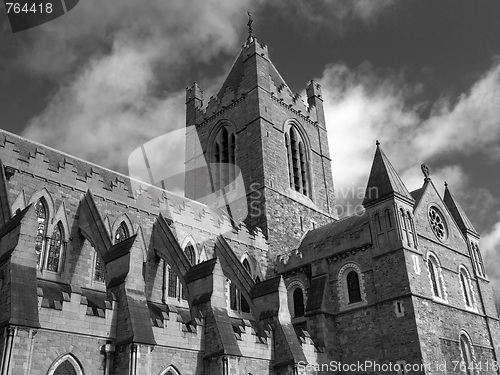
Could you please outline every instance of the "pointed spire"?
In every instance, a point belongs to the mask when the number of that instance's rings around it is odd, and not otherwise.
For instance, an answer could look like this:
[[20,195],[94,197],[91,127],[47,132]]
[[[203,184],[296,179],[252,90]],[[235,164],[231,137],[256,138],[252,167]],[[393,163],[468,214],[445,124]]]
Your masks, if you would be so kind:
[[408,203],[413,204],[414,200],[402,181],[394,168],[380,147],[380,143],[377,139],[376,146],[377,146],[363,202],[363,206],[367,207],[392,196],[397,196],[407,201]]
[[444,202],[448,208],[452,216],[456,222],[460,229],[464,234],[471,233],[479,236],[478,232],[475,229],[463,210],[458,203],[454,198],[451,193],[446,182],[445,183],[445,187]]
[[[251,14],[249,13],[249,19],[248,23],[249,31],[248,37],[225,80],[216,96],[219,101],[228,93],[236,97],[252,90],[258,85],[268,91],[274,91],[278,90],[289,93],[291,102],[294,97],[289,87],[279,73],[269,58],[268,47],[257,40],[253,35],[252,25],[253,21]],[[270,88],[275,86],[274,90]]]

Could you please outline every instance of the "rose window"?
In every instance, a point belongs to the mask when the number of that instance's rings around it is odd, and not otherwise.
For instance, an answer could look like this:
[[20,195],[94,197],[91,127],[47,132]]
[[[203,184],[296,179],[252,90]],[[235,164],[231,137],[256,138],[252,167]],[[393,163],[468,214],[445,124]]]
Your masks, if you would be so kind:
[[435,208],[431,207],[428,214],[431,227],[434,233],[439,240],[442,241],[446,240],[447,236],[447,232],[446,225],[441,213]]

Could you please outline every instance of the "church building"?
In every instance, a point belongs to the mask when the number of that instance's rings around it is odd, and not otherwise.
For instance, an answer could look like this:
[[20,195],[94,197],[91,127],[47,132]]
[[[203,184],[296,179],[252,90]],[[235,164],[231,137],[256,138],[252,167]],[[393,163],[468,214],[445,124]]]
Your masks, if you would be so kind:
[[154,180],[142,182],[0,129],[0,375],[232,375],[391,374],[499,374],[500,326],[492,288],[480,253],[480,236],[446,185],[443,197],[439,194],[425,165],[422,187],[410,193],[377,141],[361,213],[340,219],[336,216],[334,189],[321,86],[312,80],[307,87],[305,100],[293,93],[269,58],[268,48],[250,33],[219,92],[206,102],[197,82],[186,90],[186,146],[185,198],[165,190]]

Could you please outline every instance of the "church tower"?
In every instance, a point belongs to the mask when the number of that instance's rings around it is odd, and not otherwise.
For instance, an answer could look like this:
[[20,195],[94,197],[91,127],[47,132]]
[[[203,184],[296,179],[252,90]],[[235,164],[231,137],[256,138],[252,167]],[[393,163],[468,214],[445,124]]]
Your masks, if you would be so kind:
[[[204,107],[202,90],[196,83],[186,91],[187,146],[186,171],[186,196],[192,199],[200,199],[223,188],[231,189],[231,182],[240,172],[244,183],[248,212],[245,222],[250,230],[261,230],[270,243],[270,260],[297,247],[299,240],[306,231],[322,225],[335,219],[334,202],[334,191],[321,89],[320,85],[311,81],[307,87],[307,103],[297,94],[293,94],[269,58],[267,46],[258,42],[251,33],[251,19],[249,35],[220,90]],[[210,167],[209,177],[199,172],[199,166],[205,164]]]

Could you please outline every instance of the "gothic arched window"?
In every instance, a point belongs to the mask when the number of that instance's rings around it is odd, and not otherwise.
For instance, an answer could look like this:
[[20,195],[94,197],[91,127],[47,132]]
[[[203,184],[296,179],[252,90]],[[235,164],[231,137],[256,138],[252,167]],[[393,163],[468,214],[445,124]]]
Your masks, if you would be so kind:
[[95,263],[94,272],[94,279],[95,281],[104,282],[105,278],[104,265],[100,256],[94,248]]
[[432,287],[433,296],[444,300],[444,288],[442,282],[440,268],[437,258],[433,254],[429,254],[427,262],[428,266],[429,275]]
[[474,267],[478,276],[484,277],[486,276],[483,262],[479,247],[478,247],[477,243],[472,242],[470,243],[470,247],[473,263],[474,263]]
[[124,240],[129,237],[129,231],[125,222],[123,220],[115,233],[114,239],[114,243],[116,244],[123,241]]
[[41,268],[41,264],[43,263],[43,255],[44,251],[48,220],[48,213],[47,206],[46,202],[44,198],[40,198],[37,202],[35,206],[35,210],[37,219],[37,230],[35,244],[35,250],[37,257],[37,268]]
[[195,255],[195,251],[193,246],[190,243],[185,247],[184,252],[188,260],[191,265],[195,265],[196,264]]
[[59,272],[61,258],[63,238],[61,225],[60,221],[54,228],[50,241],[50,244],[47,257],[47,261],[46,266],[47,270],[55,272]]
[[294,318],[300,317],[304,316],[304,298],[302,288],[298,287],[294,290],[293,294]]
[[359,302],[363,301],[362,300],[358,273],[353,270],[348,273],[346,279],[348,292],[349,304]]
[[285,142],[287,150],[288,165],[289,171],[289,180],[291,188],[307,196],[309,195],[308,167],[308,163],[304,141],[303,141],[298,132],[292,125],[285,134]]
[[167,267],[168,269],[168,296],[173,298],[177,298],[178,294],[178,278],[174,271],[173,271],[171,267]]
[[460,350],[464,366],[460,366],[465,370],[466,375],[470,375],[474,374],[473,368],[474,366],[474,359],[472,346],[469,338],[466,334],[462,333],[460,336]]
[[243,267],[245,268],[249,275],[252,275],[251,268],[249,263],[247,259],[244,259],[242,263]]
[[53,374],[56,375],[77,375],[76,369],[75,368],[72,363],[68,360],[66,360],[57,367]]
[[[189,242],[187,246],[185,247],[184,252],[188,260],[191,265],[195,265],[196,264],[196,260],[195,251],[193,245]],[[179,289],[178,294],[183,300],[187,300],[186,292],[186,288],[184,288],[184,287],[177,277],[176,281],[178,289]]]
[[215,193],[226,187],[235,180],[235,172],[236,146],[235,135],[229,127],[223,126],[219,131],[214,139],[213,154],[213,162],[212,164],[215,169],[212,173],[214,189]]
[[459,275],[460,283],[466,307],[473,308],[474,308],[475,303],[472,288],[469,274],[467,270],[463,267],[461,267],[460,270]]
[[54,362],[49,369],[47,375],[83,375],[83,370],[81,366],[74,356],[70,354],[66,354]]
[[463,272],[460,272],[460,281],[462,288],[462,290],[464,297],[466,305],[466,306],[470,307],[471,305],[470,292],[468,284],[468,282],[465,277]]
[[[237,292],[239,294],[241,311],[246,313],[250,313],[250,307],[247,301],[239,289]],[[247,258],[242,261],[243,266],[250,276],[252,276],[251,267],[249,262]]]

